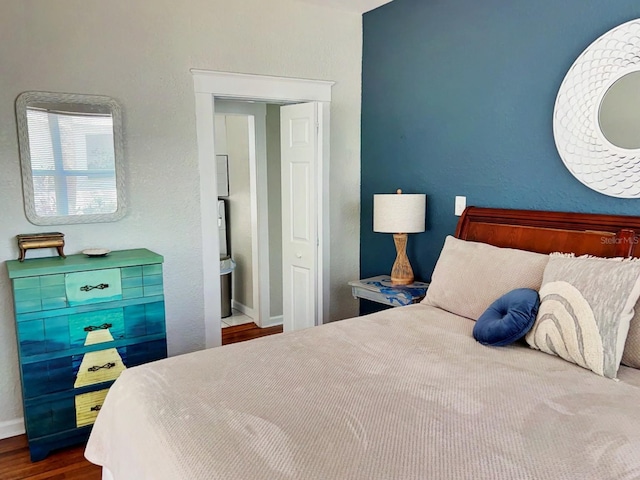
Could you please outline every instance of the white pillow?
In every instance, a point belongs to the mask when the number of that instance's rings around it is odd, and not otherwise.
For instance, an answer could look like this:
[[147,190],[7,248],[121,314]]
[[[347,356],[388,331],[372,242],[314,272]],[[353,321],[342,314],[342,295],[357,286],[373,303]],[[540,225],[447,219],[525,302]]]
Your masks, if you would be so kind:
[[608,378],[616,378],[635,305],[640,295],[640,260],[599,258],[586,256],[574,258],[563,255],[552,254],[544,274],[544,283],[540,291],[541,303],[534,326],[525,337],[531,347],[562,358]]
[[544,271],[550,257],[546,255],[515,249],[495,247],[487,244],[462,240],[448,236],[434,270],[426,296],[422,303],[440,308],[449,312],[475,320],[497,299],[512,290],[519,288],[529,288],[538,291],[541,285]]

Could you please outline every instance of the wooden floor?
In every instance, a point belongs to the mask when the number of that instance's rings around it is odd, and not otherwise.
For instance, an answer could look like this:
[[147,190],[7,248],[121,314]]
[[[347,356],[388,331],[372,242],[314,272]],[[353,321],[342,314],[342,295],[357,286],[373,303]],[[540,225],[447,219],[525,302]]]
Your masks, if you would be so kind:
[[[51,453],[47,458],[39,462],[31,463],[26,438],[25,434],[16,437],[0,440],[0,480],[101,480],[101,468],[88,462],[83,456],[84,445],[68,448]],[[282,326],[260,328],[254,323],[228,327],[222,329],[222,341],[223,345],[249,340],[255,338],[283,332]]]
[[0,479],[7,480],[29,479],[34,480],[101,480],[101,467],[92,464],[83,457],[84,445],[67,448],[52,453],[45,459],[39,462],[31,463],[25,434],[0,441]]
[[255,323],[248,323],[248,324],[226,327],[222,329],[222,344],[225,345],[244,341],[256,338],[283,332],[283,325],[263,328],[258,327]]

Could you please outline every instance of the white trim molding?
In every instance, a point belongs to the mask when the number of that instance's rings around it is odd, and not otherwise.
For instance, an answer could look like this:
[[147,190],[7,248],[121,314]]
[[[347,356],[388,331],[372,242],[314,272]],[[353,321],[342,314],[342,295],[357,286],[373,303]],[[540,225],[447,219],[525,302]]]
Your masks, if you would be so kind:
[[298,0],[330,8],[334,8],[354,13],[363,14],[391,2],[393,0],[351,0],[347,1],[343,0]]
[[331,89],[335,82],[328,81],[257,75],[238,73],[211,71],[192,69],[195,93],[209,93],[221,98],[245,100],[257,100],[276,103],[310,101],[331,101]]
[[217,223],[217,200],[218,196],[217,177],[217,167],[215,159],[214,134],[214,117],[213,101],[211,94],[195,92],[195,105],[197,121],[197,135],[200,183],[200,195],[203,278],[204,312],[205,342],[206,348],[221,345],[221,304],[219,246],[219,231]]
[[236,301],[237,300],[232,300],[231,304],[232,308],[249,317],[255,322],[255,313],[254,309]]
[[[194,85],[200,181],[200,194],[201,214],[205,342],[207,348],[221,345],[220,275],[217,218],[215,211],[218,194],[217,190],[214,131],[215,99],[224,99],[280,103],[321,102],[323,112],[322,123],[328,127],[331,89],[335,82],[329,81],[191,69]],[[330,303],[328,273],[330,239],[328,199],[329,186],[329,127],[324,132],[322,154],[319,160],[318,190],[321,196],[318,202],[319,239],[317,315],[316,322],[323,323]]]
[[283,318],[282,314],[277,316],[273,316],[269,318],[267,322],[263,322],[263,324],[261,328],[270,327],[281,325],[283,325]]
[[17,419],[1,422],[0,423],[0,439],[10,438],[15,436],[24,434],[26,431],[25,427],[24,418],[19,418]]

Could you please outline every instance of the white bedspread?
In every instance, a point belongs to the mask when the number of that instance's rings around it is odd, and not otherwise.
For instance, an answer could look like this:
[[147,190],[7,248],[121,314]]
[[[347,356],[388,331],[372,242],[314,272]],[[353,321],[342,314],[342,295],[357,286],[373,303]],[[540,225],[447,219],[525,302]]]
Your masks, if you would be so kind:
[[622,367],[619,381],[609,380],[560,359],[520,345],[499,348],[483,347],[471,337],[473,322],[428,306],[414,305],[304,330],[184,355],[126,370],[111,388],[93,430],[85,454],[90,461],[108,467],[116,480],[209,479],[364,479],[555,479],[640,479],[640,371]]

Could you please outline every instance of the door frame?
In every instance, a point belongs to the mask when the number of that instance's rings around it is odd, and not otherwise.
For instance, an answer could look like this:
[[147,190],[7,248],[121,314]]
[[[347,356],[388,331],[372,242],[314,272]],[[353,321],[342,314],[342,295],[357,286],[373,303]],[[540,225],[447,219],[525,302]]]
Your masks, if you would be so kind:
[[220,290],[219,245],[216,208],[217,204],[217,167],[215,159],[215,99],[254,101],[270,103],[286,103],[319,102],[318,121],[323,133],[319,148],[317,176],[319,197],[317,202],[318,242],[316,322],[324,323],[328,314],[330,293],[329,282],[329,176],[330,154],[329,144],[331,88],[336,82],[191,69],[194,85],[200,186],[201,227],[202,245],[205,344],[207,348],[221,345],[221,307]]

